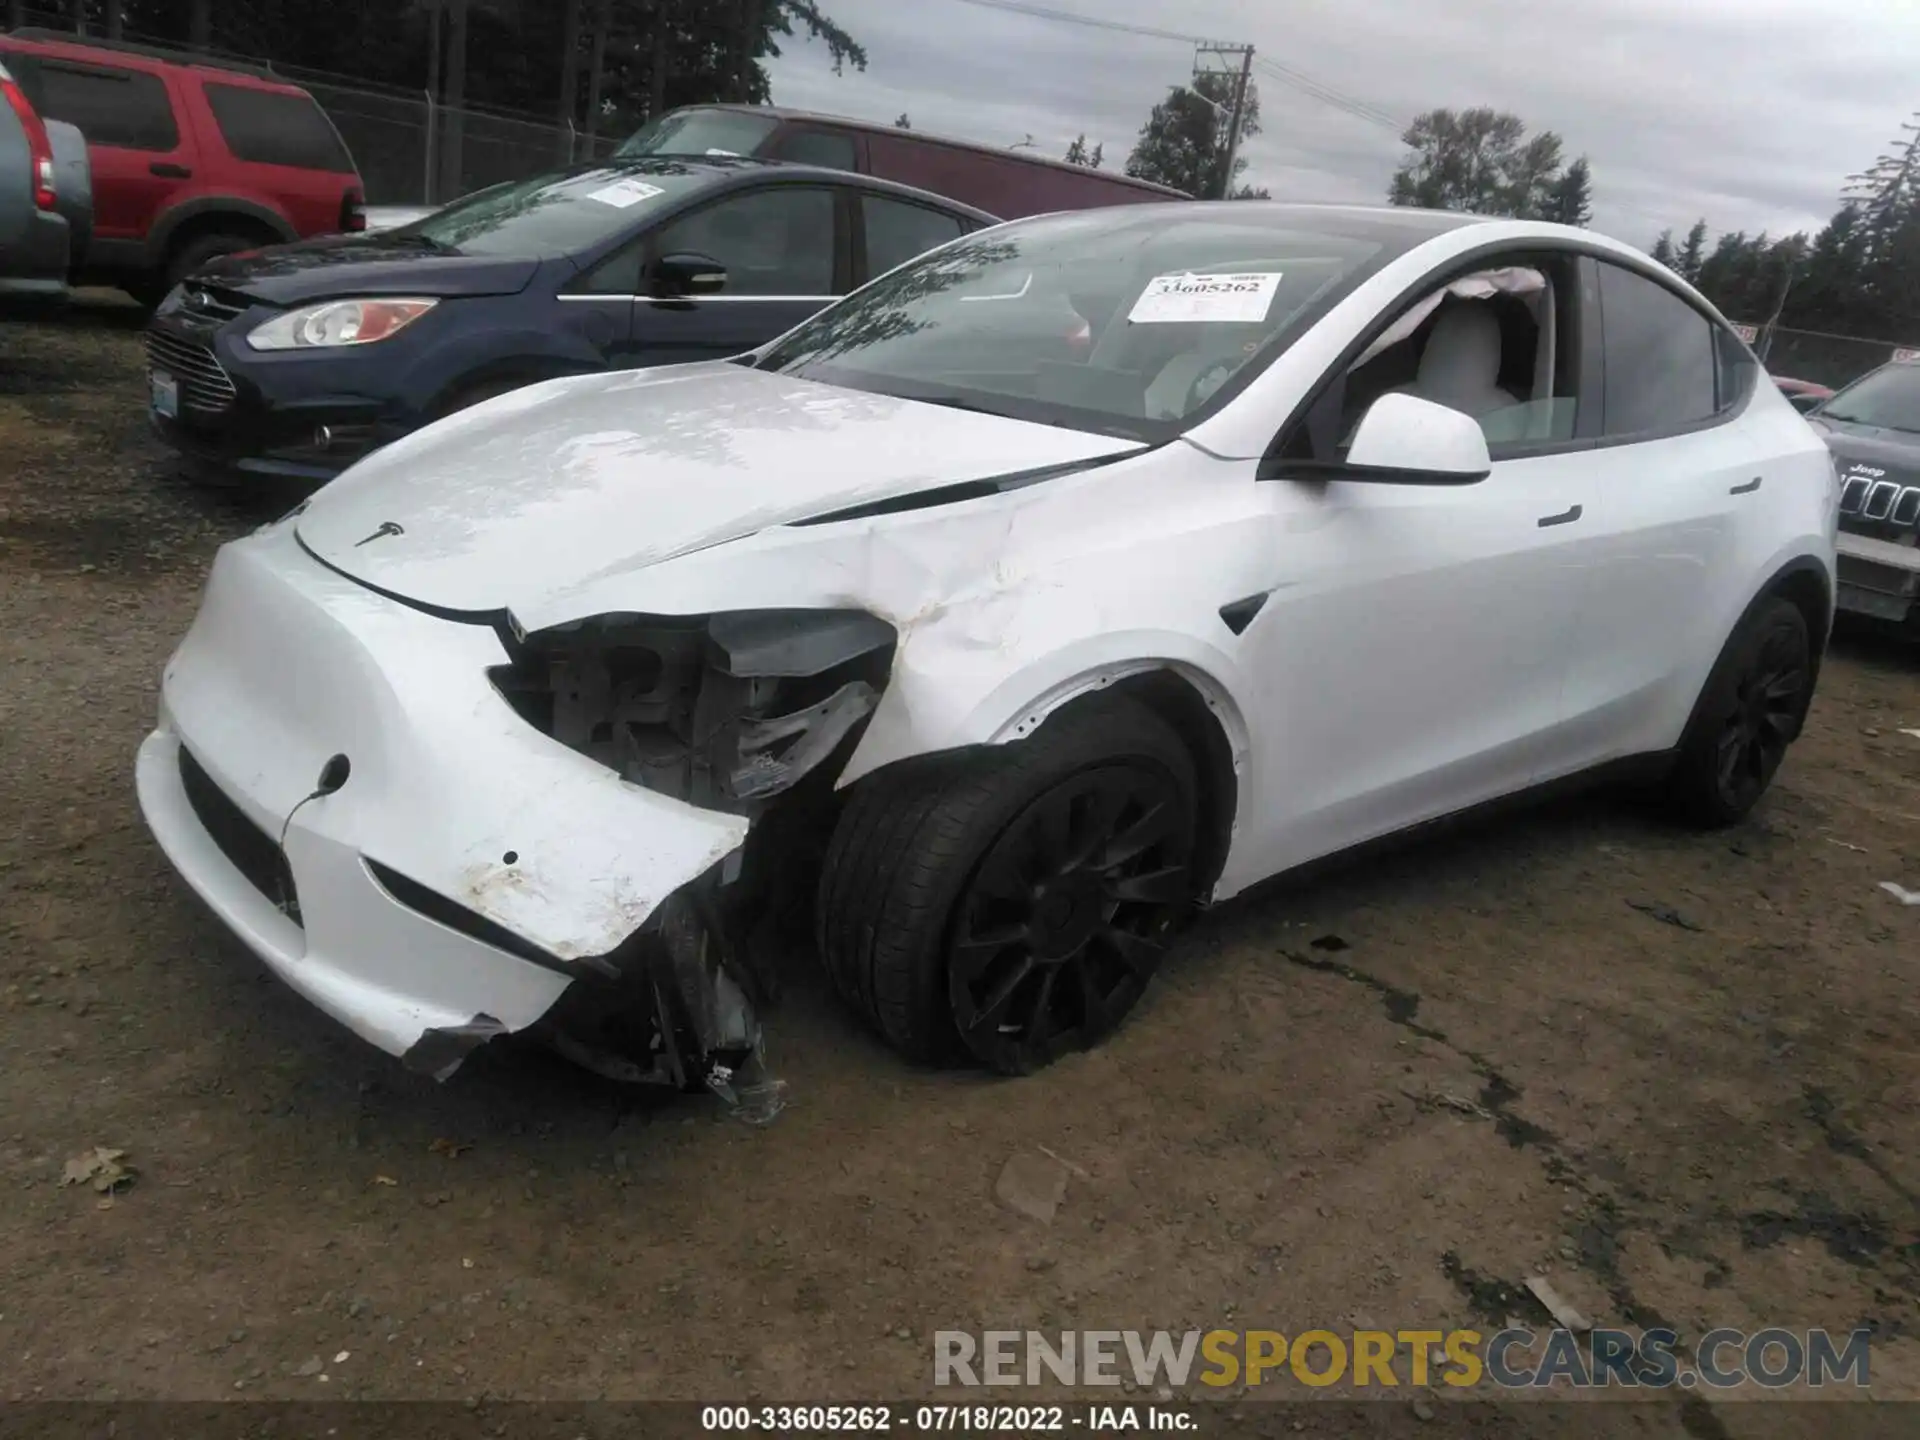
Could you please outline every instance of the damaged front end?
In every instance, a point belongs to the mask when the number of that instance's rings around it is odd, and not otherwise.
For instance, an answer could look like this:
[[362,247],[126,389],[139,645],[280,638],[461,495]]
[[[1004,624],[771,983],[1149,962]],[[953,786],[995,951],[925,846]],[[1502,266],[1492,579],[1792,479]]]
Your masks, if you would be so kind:
[[760,1044],[758,1013],[777,994],[781,957],[807,930],[814,880],[835,813],[833,783],[886,686],[897,638],[891,625],[863,611],[761,610],[688,617],[608,615],[528,634],[514,628],[504,637],[512,662],[489,672],[496,689],[527,723],[631,783],[694,806],[747,818],[747,841],[710,871],[672,893],[615,952],[595,959],[548,1016],[543,1027],[561,1053],[612,1079],[713,1089],[750,1120],[777,1105],[776,1088],[756,1081]]

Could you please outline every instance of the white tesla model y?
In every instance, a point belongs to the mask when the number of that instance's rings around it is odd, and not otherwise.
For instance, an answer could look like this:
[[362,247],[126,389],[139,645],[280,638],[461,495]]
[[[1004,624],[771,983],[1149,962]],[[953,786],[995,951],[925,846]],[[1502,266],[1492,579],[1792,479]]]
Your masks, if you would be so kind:
[[[197,619],[166,669],[159,722],[138,755],[138,794],[157,840],[216,914],[293,987],[376,1045],[440,1076],[491,1035],[535,1029],[608,1073],[693,1085],[723,1082],[756,1048],[758,1011],[797,932],[812,940],[847,999],[902,1052],[1024,1072],[1108,1033],[1143,993],[1183,913],[1302,863],[1568,778],[1644,766],[1683,815],[1724,825],[1755,805],[1803,723],[1833,613],[1836,492],[1828,450],[1701,296],[1639,253],[1586,231],[1429,212],[1238,203],[1137,206],[1038,218],[977,232],[898,268],[758,351],[734,359],[548,381],[452,416],[362,461],[291,515],[220,551]],[[716,255],[730,286],[752,293],[751,267]]]

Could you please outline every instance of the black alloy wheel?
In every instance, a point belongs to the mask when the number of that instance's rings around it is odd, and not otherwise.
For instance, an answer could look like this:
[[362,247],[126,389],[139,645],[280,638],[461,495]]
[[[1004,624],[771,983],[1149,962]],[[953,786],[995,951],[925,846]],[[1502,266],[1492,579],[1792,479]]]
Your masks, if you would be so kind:
[[1002,1073],[1030,1073],[1072,1049],[1088,1047],[1109,1033],[1137,1002],[1153,975],[1177,919],[1192,895],[1192,816],[1171,775],[1145,764],[1117,764],[1091,769],[1054,785],[1013,821],[984,856],[958,905],[947,957],[952,1014],[963,1043],[981,1062]]
[[1801,724],[1809,700],[1810,670],[1803,626],[1779,625],[1767,630],[1758,652],[1733,686],[1732,703],[1725,714],[1716,745],[1717,777],[1721,798],[1730,809],[1749,810],[1770,784]]
[[1813,692],[1817,661],[1805,614],[1784,597],[1770,597],[1757,604],[1731,636],[1701,694],[1665,786],[1668,803],[1682,820],[1709,829],[1742,821],[1767,790],[1804,723]]

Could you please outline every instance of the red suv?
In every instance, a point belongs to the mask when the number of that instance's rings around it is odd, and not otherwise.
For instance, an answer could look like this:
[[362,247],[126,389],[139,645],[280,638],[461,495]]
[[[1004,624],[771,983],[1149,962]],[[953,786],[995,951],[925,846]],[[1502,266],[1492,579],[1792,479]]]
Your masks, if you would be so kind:
[[148,305],[157,304],[172,286],[215,256],[323,234],[364,229],[363,187],[354,162],[333,124],[306,91],[260,71],[123,44],[80,40],[44,30],[17,30],[0,36],[0,54],[43,118],[75,124],[86,136],[92,170],[94,217],[92,241],[79,268],[81,283],[117,285]]

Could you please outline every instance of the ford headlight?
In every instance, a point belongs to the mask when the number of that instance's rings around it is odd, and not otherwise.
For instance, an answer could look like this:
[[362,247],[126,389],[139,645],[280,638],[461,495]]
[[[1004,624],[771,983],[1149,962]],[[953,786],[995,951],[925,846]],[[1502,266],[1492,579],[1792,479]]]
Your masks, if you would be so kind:
[[389,338],[437,305],[435,298],[369,298],[330,301],[304,307],[276,316],[253,329],[246,337],[250,348],[267,351],[338,347],[369,344]]

